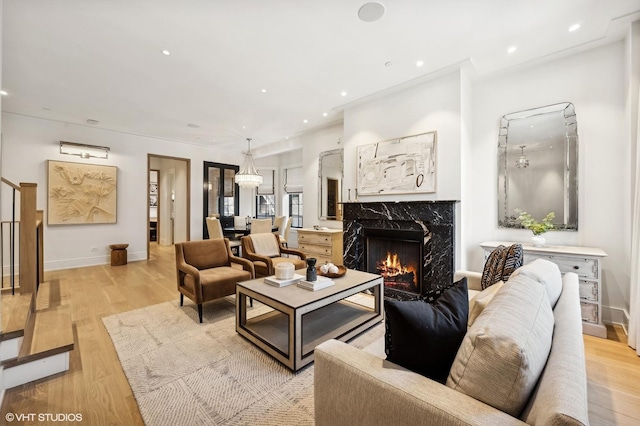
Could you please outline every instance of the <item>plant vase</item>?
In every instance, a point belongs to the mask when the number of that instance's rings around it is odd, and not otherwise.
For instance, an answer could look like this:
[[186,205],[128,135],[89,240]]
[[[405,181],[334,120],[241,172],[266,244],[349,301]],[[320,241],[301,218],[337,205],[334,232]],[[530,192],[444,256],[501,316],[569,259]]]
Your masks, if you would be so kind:
[[533,245],[536,247],[540,247],[544,246],[546,241],[544,236],[540,235],[533,235],[532,240]]

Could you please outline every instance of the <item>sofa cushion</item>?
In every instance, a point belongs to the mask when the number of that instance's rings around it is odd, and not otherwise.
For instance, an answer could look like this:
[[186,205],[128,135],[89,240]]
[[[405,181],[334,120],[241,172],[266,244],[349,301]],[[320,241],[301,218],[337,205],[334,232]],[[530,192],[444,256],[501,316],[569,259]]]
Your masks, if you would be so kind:
[[500,281],[478,293],[470,299],[469,304],[469,312],[467,326],[470,327],[476,319],[486,307],[493,298],[500,288],[504,285],[504,281]]
[[436,300],[431,304],[419,300],[415,301],[384,301],[386,317],[385,351],[387,355],[387,360],[442,383],[446,381],[451,366],[466,331],[468,304],[466,278],[448,289]]
[[507,281],[513,272],[523,264],[523,248],[521,244],[514,244],[508,247],[500,245],[490,253],[484,267],[481,280],[481,287],[484,289],[500,281]]
[[550,351],[554,326],[554,318],[546,292],[540,284],[530,278],[520,275],[506,282],[490,303],[478,317],[465,336],[451,368],[446,384],[454,389],[466,394],[513,416],[518,416],[527,402],[544,368]]
[[523,266],[516,271],[513,275],[522,275],[530,278],[538,282],[544,286],[550,301],[552,308],[555,306],[562,291],[562,277],[558,265],[545,259],[538,259]]

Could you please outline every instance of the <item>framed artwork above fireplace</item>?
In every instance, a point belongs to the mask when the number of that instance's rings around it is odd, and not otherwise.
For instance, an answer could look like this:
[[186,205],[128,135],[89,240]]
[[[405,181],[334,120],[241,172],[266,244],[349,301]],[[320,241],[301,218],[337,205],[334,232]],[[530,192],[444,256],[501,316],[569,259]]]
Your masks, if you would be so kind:
[[369,195],[415,193],[436,193],[436,152],[437,132],[425,133],[388,140],[372,144],[357,146],[357,195]]

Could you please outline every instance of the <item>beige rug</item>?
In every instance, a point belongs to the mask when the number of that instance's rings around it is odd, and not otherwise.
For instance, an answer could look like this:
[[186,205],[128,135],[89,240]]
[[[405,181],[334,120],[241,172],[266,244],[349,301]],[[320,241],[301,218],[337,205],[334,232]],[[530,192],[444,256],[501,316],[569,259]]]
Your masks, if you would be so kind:
[[[168,302],[104,318],[103,322],[113,342],[122,366],[139,406],[146,425],[313,425],[314,412],[313,401],[313,364],[295,374],[235,333],[235,299],[231,297],[204,305],[204,324],[199,324],[196,306],[185,300],[185,307],[180,307],[178,302]],[[365,347],[380,340],[385,328],[379,324],[350,341],[354,346]],[[253,316],[266,312],[268,308],[256,302],[248,315]]]

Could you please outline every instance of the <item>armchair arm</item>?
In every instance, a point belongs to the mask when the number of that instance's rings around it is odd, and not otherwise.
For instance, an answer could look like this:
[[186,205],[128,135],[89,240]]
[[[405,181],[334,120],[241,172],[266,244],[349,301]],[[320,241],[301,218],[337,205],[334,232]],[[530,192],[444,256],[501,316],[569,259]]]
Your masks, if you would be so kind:
[[242,266],[244,270],[249,271],[251,275],[251,279],[255,278],[255,269],[253,263],[249,260],[232,255],[229,257],[230,261],[230,262],[238,264]]
[[297,256],[302,260],[306,260],[306,255],[301,251],[294,249],[290,248],[286,248],[281,245],[280,248],[280,252],[282,253],[291,254]]
[[397,425],[401,424],[420,425],[525,425],[520,420],[444,385],[339,341],[329,340],[315,348],[314,393],[316,426],[349,424],[358,425]]
[[[196,304],[203,300],[202,293],[201,282],[199,270],[193,266],[188,264],[184,261],[180,261],[177,265],[178,273],[192,276],[194,281],[194,295],[196,299]],[[179,279],[179,285],[184,285],[183,279]]]

